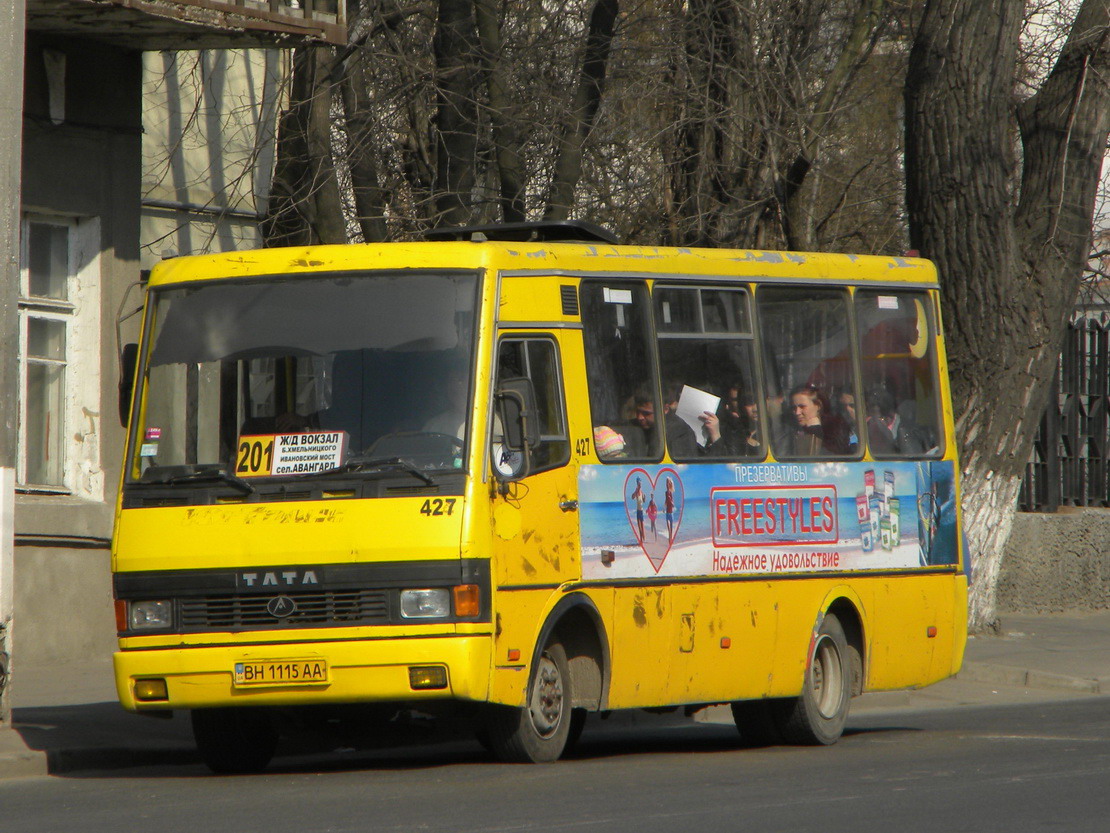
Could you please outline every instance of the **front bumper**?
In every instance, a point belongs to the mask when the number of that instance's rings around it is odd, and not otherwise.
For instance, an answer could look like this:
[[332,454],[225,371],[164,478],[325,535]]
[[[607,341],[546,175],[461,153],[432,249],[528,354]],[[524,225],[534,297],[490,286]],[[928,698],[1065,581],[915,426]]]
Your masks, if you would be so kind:
[[[359,640],[240,646],[199,646],[120,651],[114,654],[116,686],[121,704],[130,711],[157,711],[228,706],[278,706],[373,702],[397,702],[434,699],[487,700],[491,665],[491,637],[482,635],[452,635],[390,640]],[[309,659],[328,662],[328,682],[294,685],[277,683],[263,686],[236,687],[233,680],[233,668],[238,662],[278,662]],[[409,666],[439,665],[447,668],[447,688],[415,691],[410,684]],[[165,679],[168,699],[139,702],[135,696],[135,681],[139,679]]]

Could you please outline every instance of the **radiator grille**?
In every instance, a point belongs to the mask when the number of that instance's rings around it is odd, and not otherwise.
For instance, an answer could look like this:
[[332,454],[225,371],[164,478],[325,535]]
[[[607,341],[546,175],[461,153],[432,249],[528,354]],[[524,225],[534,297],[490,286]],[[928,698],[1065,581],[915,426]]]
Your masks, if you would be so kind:
[[273,597],[264,595],[217,595],[177,600],[182,629],[240,628],[247,627],[252,629],[344,626],[371,624],[387,622],[389,615],[387,590],[352,590],[283,594],[295,602],[297,610],[287,617],[277,618],[270,613],[267,606]]

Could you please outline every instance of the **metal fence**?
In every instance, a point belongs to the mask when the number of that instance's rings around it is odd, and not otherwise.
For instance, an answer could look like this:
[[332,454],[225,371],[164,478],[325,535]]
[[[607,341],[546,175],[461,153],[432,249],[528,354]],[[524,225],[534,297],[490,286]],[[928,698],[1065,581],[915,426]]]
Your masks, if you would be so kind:
[[1110,506],[1110,420],[1107,415],[1110,402],[1110,321],[1105,316],[1100,319],[1080,318],[1069,325],[1044,414],[1036,436],[1019,498],[1019,509],[1023,511],[1053,511],[1062,505],[1079,506]]

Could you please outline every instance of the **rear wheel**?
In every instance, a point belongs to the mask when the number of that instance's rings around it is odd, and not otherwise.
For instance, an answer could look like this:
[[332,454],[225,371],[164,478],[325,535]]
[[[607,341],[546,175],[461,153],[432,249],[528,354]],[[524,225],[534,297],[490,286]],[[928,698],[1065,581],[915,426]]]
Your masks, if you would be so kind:
[[826,613],[819,627],[807,670],[802,695],[796,699],[784,701],[776,708],[776,722],[785,742],[802,745],[827,745],[835,743],[841,737],[848,714],[851,692],[852,668],[848,644],[842,627],[835,615]]
[[227,774],[260,772],[268,765],[276,749],[278,735],[269,712],[258,709],[234,708],[202,709],[192,711],[192,727],[195,740],[204,763],[216,773]]
[[493,752],[501,761],[523,763],[543,763],[557,760],[566,748],[572,725],[572,702],[569,671],[565,651],[559,642],[552,642],[535,658],[528,690],[527,705],[523,708],[496,706],[490,708],[487,719],[486,734]]

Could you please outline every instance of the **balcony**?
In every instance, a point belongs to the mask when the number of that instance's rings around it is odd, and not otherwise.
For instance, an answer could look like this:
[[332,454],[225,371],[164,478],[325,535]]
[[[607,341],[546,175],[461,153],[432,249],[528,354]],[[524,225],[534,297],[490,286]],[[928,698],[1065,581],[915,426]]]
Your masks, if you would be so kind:
[[308,43],[340,45],[346,44],[345,0],[26,0],[27,30],[43,34],[53,34],[101,40],[139,50],[183,50],[256,47],[290,47]]

